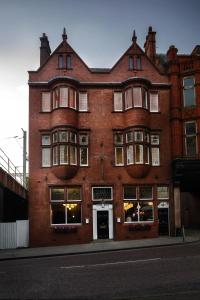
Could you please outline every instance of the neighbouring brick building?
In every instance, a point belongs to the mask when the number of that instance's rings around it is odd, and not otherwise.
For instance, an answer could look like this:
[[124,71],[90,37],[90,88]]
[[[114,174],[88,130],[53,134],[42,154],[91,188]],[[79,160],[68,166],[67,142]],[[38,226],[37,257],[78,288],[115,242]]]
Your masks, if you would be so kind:
[[52,54],[46,34],[41,37],[40,66],[38,70],[29,72],[30,101],[29,133],[30,173],[29,211],[30,221],[30,242],[31,246],[82,243],[98,239],[111,239],[120,240],[155,237],[161,234],[176,234],[182,226],[200,226],[199,216],[200,210],[200,195],[198,187],[198,177],[200,173],[199,155],[200,141],[199,137],[200,127],[200,46],[196,46],[191,55],[177,55],[177,49],[172,45],[166,55],[156,53],[156,34],[150,26],[143,50],[137,43],[137,38],[134,31],[131,45],[112,68],[89,68],[68,43],[65,29],[62,36],[63,40]]

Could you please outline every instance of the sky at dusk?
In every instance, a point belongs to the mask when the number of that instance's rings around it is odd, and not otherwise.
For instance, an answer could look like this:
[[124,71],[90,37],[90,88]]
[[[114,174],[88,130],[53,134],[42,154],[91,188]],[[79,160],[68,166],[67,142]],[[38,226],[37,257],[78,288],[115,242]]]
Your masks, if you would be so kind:
[[136,30],[138,44],[143,48],[149,25],[157,32],[157,53],[165,53],[170,45],[174,44],[178,49],[180,53],[191,53],[196,44],[200,44],[200,21],[199,17],[200,5],[200,0],[139,0],[98,0],[39,0],[32,1],[26,0],[0,0],[0,103],[0,146],[7,154],[16,166],[22,166],[22,128],[28,131],[28,70],[36,70],[39,66],[39,52],[40,42],[39,38],[44,31],[48,36],[52,52],[62,40],[63,27],[66,27],[69,43],[86,63],[90,67],[111,67],[131,44],[132,31]]

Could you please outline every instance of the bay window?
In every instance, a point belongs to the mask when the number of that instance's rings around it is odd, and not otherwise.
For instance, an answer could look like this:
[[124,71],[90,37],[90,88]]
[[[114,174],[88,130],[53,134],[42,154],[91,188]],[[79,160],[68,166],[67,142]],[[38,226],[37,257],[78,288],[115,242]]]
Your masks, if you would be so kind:
[[[88,166],[88,151],[89,137],[88,133],[79,133],[74,130],[67,128],[56,129],[52,134],[42,134],[41,138],[42,140],[41,151],[42,149],[42,167],[48,167],[52,165],[54,166],[61,165],[73,165]],[[78,161],[78,154],[80,159]],[[51,155],[52,157],[52,164],[51,161]],[[50,141],[52,136],[52,142]]]
[[144,108],[148,108],[148,97],[147,92],[144,88],[140,87],[135,87],[131,88],[128,88],[125,92],[125,110],[129,109],[130,108],[137,108],[139,107]]
[[80,187],[66,187],[62,188],[58,187],[55,187],[50,189],[50,195],[51,217],[51,224],[54,225],[75,224],[79,224],[82,222],[81,217],[81,191]]
[[63,108],[67,107],[71,108],[76,109],[76,90],[70,87],[62,86],[60,87],[56,87],[53,91],[53,109],[59,108],[59,107]]
[[138,187],[131,185],[126,185],[128,186],[124,186],[124,195],[123,199],[124,213],[124,217],[125,223],[132,223],[147,222],[151,222],[154,220],[153,209],[153,192],[152,186],[142,186]]
[[120,166],[124,165],[124,157],[123,140],[123,133],[119,132],[117,132],[114,134],[115,154],[115,164],[116,166]]

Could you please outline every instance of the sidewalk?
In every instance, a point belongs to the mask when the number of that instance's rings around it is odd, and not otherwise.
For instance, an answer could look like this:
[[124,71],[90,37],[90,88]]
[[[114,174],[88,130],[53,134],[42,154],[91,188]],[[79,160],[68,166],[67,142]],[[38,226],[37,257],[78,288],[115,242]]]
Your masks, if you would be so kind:
[[123,241],[114,241],[110,240],[102,241],[94,241],[90,243],[86,244],[71,245],[42,247],[32,248],[14,249],[10,249],[0,250],[0,260],[21,259],[28,258],[45,257],[65,255],[70,255],[79,254],[100,252],[121,250],[153,247],[157,247],[189,243],[200,241],[200,231],[195,231],[191,230],[186,232],[186,236],[184,242],[182,237],[170,237],[166,236],[150,239],[135,240]]

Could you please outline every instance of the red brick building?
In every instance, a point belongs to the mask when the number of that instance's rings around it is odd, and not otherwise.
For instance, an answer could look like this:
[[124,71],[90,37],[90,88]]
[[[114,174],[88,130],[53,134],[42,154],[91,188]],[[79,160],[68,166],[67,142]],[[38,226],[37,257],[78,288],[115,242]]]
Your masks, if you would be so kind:
[[[199,173],[198,160],[199,138],[198,134],[200,126],[199,115],[200,71],[199,46],[195,48],[191,55],[185,56],[177,55],[177,49],[172,45],[165,56],[156,54],[156,34],[150,26],[143,50],[137,43],[137,38],[134,31],[131,45],[112,68],[89,68],[69,44],[64,30],[61,43],[52,54],[46,34],[41,37],[40,66],[38,70],[29,72],[30,101],[29,145],[30,163],[30,191],[29,195],[30,241],[31,246],[40,245],[82,243],[98,239],[111,239],[120,240],[155,237],[161,234],[176,233],[183,224],[199,226],[200,222],[197,217],[194,223],[190,220],[200,212],[200,203],[197,180],[191,180],[192,176],[197,179]],[[188,199],[192,199],[191,205]],[[182,210],[181,201],[184,205]]]

